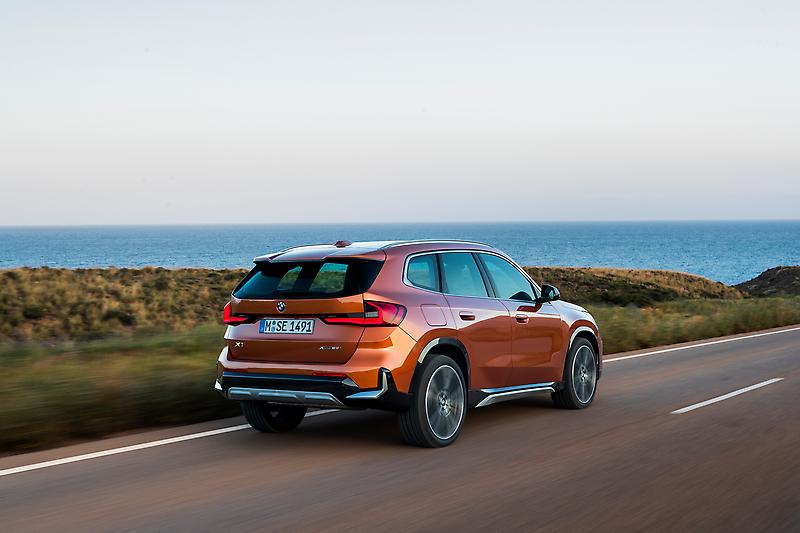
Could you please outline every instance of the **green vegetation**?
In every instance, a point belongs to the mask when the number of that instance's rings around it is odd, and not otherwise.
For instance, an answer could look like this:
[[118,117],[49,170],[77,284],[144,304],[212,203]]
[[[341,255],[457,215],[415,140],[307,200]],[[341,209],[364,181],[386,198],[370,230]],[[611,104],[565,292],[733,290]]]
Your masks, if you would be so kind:
[[34,345],[19,346],[12,350],[7,346],[1,355],[7,364],[0,378],[0,388],[7,400],[0,405],[0,451],[21,451],[58,445],[77,439],[94,438],[135,428],[191,423],[238,414],[238,406],[219,397],[212,389],[215,372],[215,357],[221,346],[222,325],[204,325],[186,333],[137,336],[76,343],[70,342],[46,348]]
[[[244,270],[150,269],[112,269],[68,270],[56,269],[17,269],[0,272],[0,355],[6,364],[0,379],[0,389],[9,400],[0,404],[0,452],[37,449],[137,428],[188,423],[237,414],[238,406],[223,400],[212,390],[216,356],[222,345],[221,311],[231,289],[244,274]],[[566,299],[588,307],[602,326],[606,354],[800,323],[800,296],[749,298],[738,290],[700,277],[671,272],[565,268],[528,268],[535,279],[557,285]]]
[[632,306],[618,307],[603,305],[586,305],[601,326],[604,342],[604,349],[607,354],[747,332],[800,323],[800,296],[735,300],[682,300],[661,303],[645,308]]

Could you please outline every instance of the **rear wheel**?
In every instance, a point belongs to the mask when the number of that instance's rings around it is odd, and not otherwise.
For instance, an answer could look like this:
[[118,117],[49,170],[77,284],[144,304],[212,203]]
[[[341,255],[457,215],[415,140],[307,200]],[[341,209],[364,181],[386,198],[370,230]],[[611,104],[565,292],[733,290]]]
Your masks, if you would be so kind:
[[458,436],[462,428],[466,409],[466,389],[463,375],[459,366],[451,359],[443,355],[436,355],[427,360],[418,381],[416,382],[410,408],[399,414],[400,429],[406,443],[417,446],[428,447],[442,447],[451,444]]
[[241,402],[242,411],[248,423],[255,429],[262,432],[271,433],[278,433],[291,431],[297,427],[302,421],[307,411],[305,407],[275,405],[264,402],[250,401]]
[[597,357],[593,347],[587,339],[577,338],[570,348],[565,365],[563,384],[563,388],[551,394],[555,405],[562,408],[573,409],[581,409],[590,405],[595,396],[597,381]]

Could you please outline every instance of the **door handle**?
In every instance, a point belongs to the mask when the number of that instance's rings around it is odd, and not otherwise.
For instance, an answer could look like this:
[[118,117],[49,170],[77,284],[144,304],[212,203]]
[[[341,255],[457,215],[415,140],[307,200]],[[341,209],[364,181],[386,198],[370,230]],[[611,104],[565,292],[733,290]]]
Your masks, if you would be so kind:
[[524,314],[520,313],[515,315],[516,321],[520,323],[527,323],[529,320],[529,316]]
[[467,321],[471,321],[475,320],[476,317],[474,313],[472,313],[463,311],[459,313],[459,316],[462,320]]

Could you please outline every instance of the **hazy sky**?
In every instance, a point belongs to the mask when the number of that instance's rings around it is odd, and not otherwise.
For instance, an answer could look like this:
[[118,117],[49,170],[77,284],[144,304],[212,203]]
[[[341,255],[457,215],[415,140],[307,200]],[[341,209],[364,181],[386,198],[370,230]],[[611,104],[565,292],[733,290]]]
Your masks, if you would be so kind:
[[800,1],[707,2],[436,1],[132,2],[0,2],[0,224],[53,224],[483,220],[567,220],[800,218]]

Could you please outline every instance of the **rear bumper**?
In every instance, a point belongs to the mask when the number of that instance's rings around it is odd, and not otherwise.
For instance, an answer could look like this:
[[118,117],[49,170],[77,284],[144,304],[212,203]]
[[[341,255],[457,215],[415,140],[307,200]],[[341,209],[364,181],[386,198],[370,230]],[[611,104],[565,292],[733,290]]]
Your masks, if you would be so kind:
[[259,373],[223,372],[215,384],[215,388],[224,398],[240,401],[261,401],[281,405],[295,405],[311,407],[350,409],[373,408],[397,411],[405,409],[410,405],[410,395],[398,392],[390,371],[382,367],[379,371],[378,388],[361,389],[349,378],[321,376],[268,374]]

